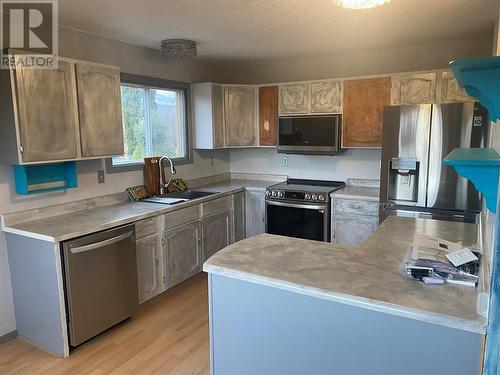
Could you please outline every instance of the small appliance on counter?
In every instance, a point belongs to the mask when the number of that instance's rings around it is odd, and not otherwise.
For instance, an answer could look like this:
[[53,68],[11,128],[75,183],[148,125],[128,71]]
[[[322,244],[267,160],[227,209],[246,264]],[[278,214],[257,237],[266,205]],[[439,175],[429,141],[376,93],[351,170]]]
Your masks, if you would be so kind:
[[330,197],[330,193],[339,189],[345,186],[345,182],[301,179],[289,179],[285,182],[269,186],[266,190],[266,232],[272,234],[322,241],[328,242],[330,236],[330,214],[331,208]]
[[385,107],[383,121],[383,140],[381,165],[380,212],[379,217],[381,223],[390,215],[433,218],[459,221],[474,222],[481,209],[480,194],[469,181],[457,174],[453,168],[442,164],[443,159],[456,147],[480,148],[487,146],[488,118],[486,110],[478,103],[453,103],[437,105],[426,104],[420,105]]

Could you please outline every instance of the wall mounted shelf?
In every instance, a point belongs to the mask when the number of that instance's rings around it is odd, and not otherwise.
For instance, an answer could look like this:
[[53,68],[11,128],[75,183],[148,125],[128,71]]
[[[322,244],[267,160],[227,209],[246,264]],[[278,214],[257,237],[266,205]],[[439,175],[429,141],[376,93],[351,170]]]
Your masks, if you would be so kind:
[[494,149],[490,148],[456,148],[443,160],[443,165],[453,166],[458,174],[468,179],[473,183],[477,190],[481,192],[486,200],[486,204],[489,210],[495,214],[496,208],[498,185],[500,162],[500,157]]
[[467,94],[479,100],[483,106],[487,108],[489,115],[491,121],[496,121],[500,119],[500,88],[500,56],[493,56],[495,57],[476,58],[451,61],[450,67],[459,85],[464,88]]
[[15,181],[16,193],[20,195],[40,193],[71,188],[75,188],[78,186],[76,165],[76,161],[39,165],[13,165]]

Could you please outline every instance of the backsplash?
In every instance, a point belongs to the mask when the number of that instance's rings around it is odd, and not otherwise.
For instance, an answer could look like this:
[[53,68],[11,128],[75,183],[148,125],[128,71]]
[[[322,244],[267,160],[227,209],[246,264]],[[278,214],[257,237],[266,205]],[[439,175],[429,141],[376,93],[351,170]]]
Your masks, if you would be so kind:
[[[278,154],[276,149],[234,149],[230,151],[230,167],[232,173],[247,173],[281,175],[286,175],[295,178],[302,178],[345,181],[349,178],[379,179],[381,152],[379,149],[369,149],[361,150],[351,149],[341,154],[333,156],[292,155]],[[283,165],[283,158],[287,158],[287,166]]]

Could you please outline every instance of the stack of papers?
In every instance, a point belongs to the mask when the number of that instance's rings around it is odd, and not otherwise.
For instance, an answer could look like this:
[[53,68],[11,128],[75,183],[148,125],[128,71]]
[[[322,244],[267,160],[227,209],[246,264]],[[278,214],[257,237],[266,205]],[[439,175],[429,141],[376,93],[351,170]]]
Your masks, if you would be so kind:
[[479,259],[469,248],[464,248],[461,242],[456,243],[433,237],[420,234],[417,234],[414,239],[413,247],[410,260],[405,265],[405,269],[408,275],[421,280],[429,284],[441,284],[444,282],[474,286],[477,284],[479,277],[473,273],[467,271],[476,269],[478,267],[468,267],[477,263]]

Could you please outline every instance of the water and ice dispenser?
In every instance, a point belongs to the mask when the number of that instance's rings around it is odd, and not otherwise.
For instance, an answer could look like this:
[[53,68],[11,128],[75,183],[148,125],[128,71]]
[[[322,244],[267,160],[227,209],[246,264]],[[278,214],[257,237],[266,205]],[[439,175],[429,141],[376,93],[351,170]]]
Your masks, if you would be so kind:
[[392,158],[389,162],[388,189],[388,201],[395,201],[418,202],[419,171],[420,163],[416,158],[404,157],[400,157],[396,158]]

